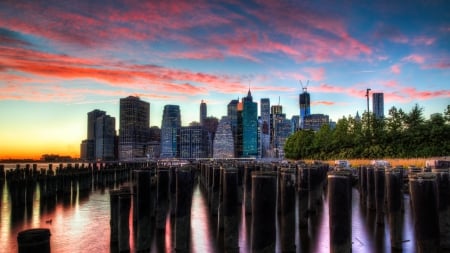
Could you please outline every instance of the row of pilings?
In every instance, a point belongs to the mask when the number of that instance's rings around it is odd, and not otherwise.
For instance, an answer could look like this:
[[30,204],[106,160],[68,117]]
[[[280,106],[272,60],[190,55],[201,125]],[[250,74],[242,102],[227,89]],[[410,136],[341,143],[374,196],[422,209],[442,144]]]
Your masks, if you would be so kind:
[[[40,213],[49,212],[56,207],[56,203],[61,203],[64,205],[70,205],[79,200],[81,205],[84,199],[88,198],[90,193],[94,190],[98,189],[103,190],[107,187],[113,189],[130,180],[130,174],[132,170],[144,167],[147,167],[147,163],[104,163],[70,164],[48,164],[48,168],[38,168],[38,164],[27,164],[23,167],[18,163],[15,169],[5,170],[4,165],[0,165],[0,188],[3,192],[3,184],[6,183],[9,194],[8,198],[11,206],[11,222],[21,222],[26,217],[31,217],[33,206],[33,201],[38,192]],[[42,228],[34,228],[22,231],[18,235],[18,248],[19,252],[50,252],[50,230]]]
[[0,187],[3,191],[3,183],[6,182],[7,187],[12,210],[11,217],[13,222],[23,219],[25,212],[30,218],[33,206],[33,201],[39,188],[40,210],[52,210],[57,202],[61,202],[67,205],[73,204],[77,199],[82,199],[87,198],[93,189],[109,187],[113,187],[126,181],[129,180],[129,173],[135,165],[125,164],[99,164],[95,163],[91,164],[72,164],[60,164],[55,167],[50,163],[47,168],[38,168],[38,164],[27,164],[23,167],[18,163],[15,169],[5,170],[4,165],[0,165],[0,171],[2,175],[0,182]]
[[[144,169],[134,170],[131,185],[110,192],[111,214],[111,252],[130,252],[130,226],[133,231],[136,252],[148,252],[152,246],[152,237],[167,235],[166,228],[167,215],[170,215],[172,243],[173,250],[177,252],[189,252],[190,248],[191,214],[192,198],[194,183],[199,182],[200,188],[206,197],[208,210],[216,222],[218,244],[227,252],[239,252],[239,229],[242,211],[251,219],[251,252],[275,252],[277,216],[280,225],[282,248],[282,252],[295,252],[296,210],[297,192],[302,191],[302,198],[307,200],[302,219],[302,228],[307,228],[309,218],[316,213],[322,202],[322,195],[328,168],[327,164],[302,165],[290,164],[261,164],[250,162],[213,161],[215,162],[202,162],[181,166],[160,165],[154,164]],[[128,222],[131,212],[133,219],[132,227]]]
[[[328,164],[319,163],[308,165],[303,163],[297,164],[242,162],[216,161],[218,162],[204,163],[200,164],[200,185],[206,194],[210,214],[217,219],[217,228],[222,236],[217,239],[222,240],[225,252],[239,252],[239,221],[242,210],[251,221],[250,226],[250,247],[252,252],[275,252],[277,224],[279,224],[281,252],[296,252],[295,238],[296,224],[296,210],[298,210],[299,228],[303,230],[308,228],[309,219],[316,214],[322,203],[322,196],[327,174],[329,168]],[[295,208],[298,201],[300,208]]]
[[[176,252],[189,252],[191,207],[192,203],[192,196],[197,169],[195,165],[181,166],[173,166],[159,165],[155,163],[146,167],[133,170],[131,183],[116,190],[110,191],[110,208],[111,217],[110,221],[111,231],[111,252],[129,252],[131,247],[130,242],[131,232],[134,236],[135,248],[136,252],[149,252],[151,248],[154,236],[160,237],[164,237],[166,233],[166,226],[167,216],[170,215],[173,228],[173,247]],[[157,245],[162,251],[165,245]],[[131,227],[129,221],[130,217],[133,217]]]
[[361,166],[358,172],[359,181],[358,185],[360,196],[360,203],[369,212],[375,213],[375,223],[379,226],[384,226],[385,216],[389,223],[391,247],[394,250],[402,250],[402,245],[405,241],[403,235],[404,209],[404,194],[410,194],[410,199],[409,204],[411,208],[412,212],[416,245],[417,252],[450,252],[450,191],[449,168],[443,168],[427,170],[416,168],[412,168],[404,169],[403,167],[391,168],[381,167]]

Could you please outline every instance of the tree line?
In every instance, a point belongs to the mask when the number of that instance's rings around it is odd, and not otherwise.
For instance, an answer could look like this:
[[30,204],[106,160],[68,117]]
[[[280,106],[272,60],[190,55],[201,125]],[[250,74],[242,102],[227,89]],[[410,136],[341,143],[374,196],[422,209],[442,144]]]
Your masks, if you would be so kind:
[[305,130],[298,130],[288,138],[284,146],[285,157],[291,159],[316,159],[321,160],[348,159],[405,158],[445,156],[450,155],[450,104],[443,113],[436,113],[431,115],[429,119],[424,119],[423,110],[417,103],[408,113],[393,106],[388,112],[388,116],[383,118],[375,118],[372,113],[364,113],[360,119],[351,116],[342,118],[337,121],[336,127],[332,128],[328,125],[323,125],[319,131]]

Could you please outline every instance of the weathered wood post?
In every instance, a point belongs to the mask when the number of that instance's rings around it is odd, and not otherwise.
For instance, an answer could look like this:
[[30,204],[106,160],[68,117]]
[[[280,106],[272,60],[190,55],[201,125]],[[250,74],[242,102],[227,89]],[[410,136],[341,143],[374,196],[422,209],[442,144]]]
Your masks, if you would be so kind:
[[277,187],[276,174],[268,172],[252,172],[252,209],[251,232],[251,248],[253,253],[266,252],[275,252],[276,228],[276,205]]
[[309,169],[305,166],[307,165],[299,165],[298,170],[297,178],[298,194],[298,209],[299,215],[298,213],[299,221],[299,226],[302,230],[303,229],[308,227],[308,220],[309,214],[308,214],[309,192],[309,183],[310,185],[309,176]]
[[121,188],[119,195],[119,216],[118,239],[118,246],[119,252],[127,252],[130,250],[130,246],[129,242],[130,234],[129,223],[131,203],[131,194],[129,188]]
[[392,170],[387,170],[385,175],[386,181],[387,205],[389,221],[390,233],[391,248],[398,250],[402,249],[403,214],[401,209],[403,200],[402,185],[402,180],[403,180],[401,172],[397,169],[390,169]]
[[134,205],[136,216],[137,225],[136,234],[136,250],[139,251],[150,250],[152,238],[153,225],[151,216],[152,210],[151,185],[151,170],[136,170],[134,174],[136,183],[136,202]]
[[224,170],[223,193],[223,205],[224,227],[224,242],[225,252],[233,253],[234,252],[239,253],[239,212],[238,189],[238,173],[237,169],[233,168],[227,168]]
[[351,252],[352,242],[352,235],[351,231],[352,215],[351,203],[352,199],[351,190],[351,175],[346,171],[337,171],[328,173],[328,187],[329,209],[329,218],[330,240],[330,253]]
[[450,251],[450,189],[449,172],[449,168],[432,168],[432,172],[436,175],[438,191],[438,202],[439,204],[438,209],[439,213],[440,237],[440,242],[442,250]]
[[37,252],[42,253],[51,253],[50,246],[50,230],[46,228],[36,228],[34,229],[30,229],[19,232],[17,237],[18,245],[18,253],[33,253]]
[[377,167],[374,172],[375,176],[374,178],[375,180],[375,191],[376,219],[376,223],[380,225],[384,225],[384,220],[385,198],[385,169],[381,167]]
[[367,183],[367,206],[368,210],[373,211],[377,210],[376,209],[376,205],[375,188],[375,172],[373,167],[368,167],[367,170]]
[[168,211],[169,205],[169,184],[170,176],[168,168],[158,168],[157,173],[157,195],[156,199],[157,203],[156,208],[156,228],[159,230],[164,230],[166,223],[166,216]]
[[295,233],[296,229],[295,222],[295,190],[295,169],[286,169],[280,173],[281,180],[280,181],[281,197],[280,201],[281,213],[281,220],[280,224],[281,234],[281,250],[285,253],[292,252],[296,252],[295,237]]
[[414,218],[414,227],[416,239],[417,249],[419,253],[430,253],[439,252],[440,242],[439,220],[438,203],[438,192],[436,179],[436,175],[429,173],[417,173],[409,178],[411,198]]
[[175,228],[175,235],[174,246],[176,252],[189,252],[190,225],[190,212],[192,197],[192,191],[193,179],[191,169],[190,167],[183,167],[177,169],[176,174],[176,193]]

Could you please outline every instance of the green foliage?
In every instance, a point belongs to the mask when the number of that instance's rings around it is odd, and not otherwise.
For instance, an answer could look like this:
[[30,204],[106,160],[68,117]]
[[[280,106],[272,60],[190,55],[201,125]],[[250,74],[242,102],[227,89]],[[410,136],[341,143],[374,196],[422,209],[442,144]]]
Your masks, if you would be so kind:
[[365,113],[359,121],[350,116],[338,120],[336,128],[332,129],[327,125],[322,127],[319,131],[301,130],[296,132],[288,138],[285,144],[285,153],[287,158],[296,159],[317,159],[322,160],[363,158],[367,159],[386,158],[405,158],[439,156],[448,156],[450,152],[450,106],[449,104],[443,114],[439,113],[433,114],[427,121],[423,115],[423,109],[416,104],[408,114],[395,107],[389,109],[387,118],[377,119],[373,115]]

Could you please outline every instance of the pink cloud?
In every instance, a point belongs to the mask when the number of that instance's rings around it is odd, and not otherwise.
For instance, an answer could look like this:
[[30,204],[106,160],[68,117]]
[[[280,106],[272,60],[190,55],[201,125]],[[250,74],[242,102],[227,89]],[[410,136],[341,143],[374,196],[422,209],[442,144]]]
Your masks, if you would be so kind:
[[403,61],[410,62],[418,64],[423,64],[425,61],[425,57],[421,55],[416,54],[412,54],[407,56],[402,59]]
[[388,80],[384,81],[379,81],[383,87],[387,88],[382,90],[384,94],[385,101],[390,102],[408,102],[420,100],[425,100],[437,98],[442,97],[450,97],[450,90],[418,90],[414,87],[404,85],[395,80]]
[[336,102],[332,101],[315,101],[310,104],[315,105],[322,105],[331,106],[336,104]]
[[307,72],[312,80],[317,81],[322,81],[325,77],[325,69],[322,67],[318,68],[305,68],[305,72]]
[[426,69],[434,68],[435,69],[450,69],[450,59],[443,59],[436,61],[427,65],[422,66]]
[[413,39],[413,44],[416,45],[424,45],[429,46],[433,44],[436,40],[436,38],[432,37],[420,36]]
[[87,78],[96,80],[114,87],[138,90],[144,90],[147,92],[163,92],[175,94],[205,94],[210,91],[214,91],[224,93],[233,93],[244,90],[246,86],[241,84],[241,77],[224,75],[218,75],[168,68],[152,65],[133,65],[122,63],[107,62],[99,59],[87,59],[72,57],[65,55],[58,55],[31,50],[0,47],[0,63],[7,70],[14,74],[5,74],[5,72],[0,73],[0,77],[8,82],[21,83],[26,80],[18,80],[19,76],[23,73],[58,79],[69,79],[73,80]]
[[390,69],[391,73],[398,74],[402,73],[401,72],[400,66],[399,64],[395,64],[391,66]]

